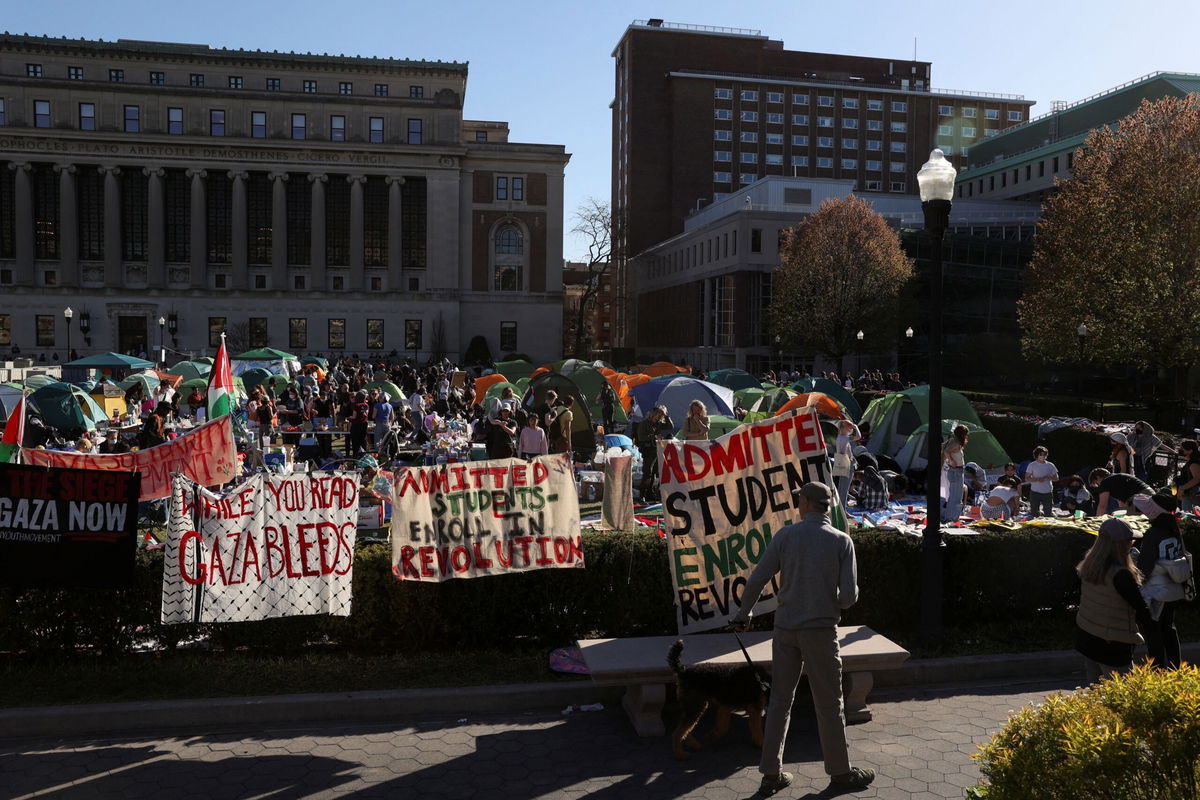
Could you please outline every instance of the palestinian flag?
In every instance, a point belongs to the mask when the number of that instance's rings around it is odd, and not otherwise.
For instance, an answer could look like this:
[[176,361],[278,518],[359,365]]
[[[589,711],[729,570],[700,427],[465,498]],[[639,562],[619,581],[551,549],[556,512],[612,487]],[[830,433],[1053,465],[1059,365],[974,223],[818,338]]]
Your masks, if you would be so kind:
[[230,361],[226,348],[224,334],[222,334],[221,343],[210,374],[207,392],[208,419],[214,419],[220,416],[230,414],[234,408],[235,394]]
[[17,462],[24,434],[25,410],[25,399],[23,395],[13,410],[7,421],[0,444],[0,463]]

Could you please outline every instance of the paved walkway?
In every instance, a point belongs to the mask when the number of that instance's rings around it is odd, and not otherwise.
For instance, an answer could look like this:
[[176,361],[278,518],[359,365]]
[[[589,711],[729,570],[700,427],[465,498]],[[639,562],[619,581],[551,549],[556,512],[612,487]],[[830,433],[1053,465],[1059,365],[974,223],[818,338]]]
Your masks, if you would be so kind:
[[[391,723],[337,723],[298,728],[257,729],[251,724],[221,732],[77,738],[20,742],[0,740],[0,796],[7,798],[149,798],[227,800],[310,798],[583,798],[647,800],[749,798],[758,785],[757,762],[744,722],[736,721],[729,736],[682,764],[672,759],[667,739],[637,739],[619,707],[597,712],[513,712],[470,716],[416,716]],[[1040,699],[1053,690],[1073,688],[1073,681],[1053,680],[1030,683],[995,683],[891,690],[873,695],[874,721],[848,729],[853,762],[880,772],[874,786],[853,796],[907,800],[958,798],[979,779],[969,754],[1002,724],[1010,710]],[[796,712],[785,760],[797,783],[778,797],[818,798],[826,785],[812,713]]]

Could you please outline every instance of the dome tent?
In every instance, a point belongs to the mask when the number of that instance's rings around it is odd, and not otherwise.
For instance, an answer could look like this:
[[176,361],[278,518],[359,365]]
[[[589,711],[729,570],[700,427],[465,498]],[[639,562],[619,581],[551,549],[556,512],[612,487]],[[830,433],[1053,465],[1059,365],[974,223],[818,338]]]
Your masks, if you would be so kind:
[[743,370],[732,368],[721,369],[708,373],[707,381],[735,390],[760,387],[760,381],[749,373]]
[[570,373],[564,373],[579,389],[588,407],[590,416],[596,420],[603,420],[601,396],[606,387],[613,391],[614,399],[613,419],[614,423],[627,421],[628,417],[617,393],[612,389],[610,381],[597,370],[589,365],[580,363]]
[[733,392],[728,388],[683,375],[676,375],[653,380],[635,387],[631,390],[635,403],[631,419],[640,420],[656,405],[664,405],[675,425],[673,432],[680,428],[691,403],[696,400],[704,402],[710,415],[735,416],[732,409],[734,401]]
[[[968,441],[963,454],[967,462],[974,462],[987,470],[1001,470],[1010,459],[991,432],[981,426],[956,419],[943,419],[942,424],[942,441],[946,440],[958,424],[965,424],[969,431]],[[895,459],[902,470],[923,469],[928,465],[927,448],[928,424],[922,424],[908,437],[895,455]]]
[[[894,456],[907,441],[909,436],[929,421],[929,387],[925,385],[891,393],[872,401],[859,422],[859,427],[869,426],[865,447],[872,452]],[[956,391],[942,387],[942,418],[961,420],[971,426],[982,428],[981,420],[965,397]]]
[[857,422],[863,418],[863,409],[851,392],[831,379],[820,377],[803,379],[792,384],[791,388],[803,393],[816,391],[824,394],[838,401],[845,409],[851,420]]
[[530,380],[522,400],[522,407],[528,411],[543,403],[547,392],[553,389],[561,399],[567,396],[573,397],[572,413],[573,417],[572,424],[571,443],[573,451],[591,454],[596,444],[593,425],[586,400],[577,385],[571,379],[556,372],[547,372]]

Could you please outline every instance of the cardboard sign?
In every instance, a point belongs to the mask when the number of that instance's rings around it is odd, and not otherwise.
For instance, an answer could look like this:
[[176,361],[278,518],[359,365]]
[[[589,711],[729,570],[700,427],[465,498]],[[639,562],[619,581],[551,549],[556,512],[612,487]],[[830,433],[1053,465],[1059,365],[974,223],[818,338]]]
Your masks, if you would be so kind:
[[22,449],[24,463],[62,468],[133,472],[141,473],[141,501],[168,497],[171,493],[171,477],[173,473],[181,474],[205,486],[216,486],[232,481],[239,471],[230,416],[222,416],[166,443],[130,453],[106,455],[31,449]]
[[579,508],[571,463],[560,453],[527,461],[513,458],[405,469],[396,473],[391,531],[393,574],[397,580],[436,582],[452,579],[508,574],[544,568],[582,568],[584,564],[580,532]]
[[[810,480],[831,484],[829,462],[816,411],[803,409],[743,427],[712,441],[660,441],[661,494],[664,500],[664,520],[671,549],[670,559],[679,633],[689,633],[723,627],[737,610],[746,581],[774,533],[796,520],[794,493]],[[777,575],[765,588],[755,608],[756,615],[776,610],[779,584]]]
[[116,588],[130,586],[133,578],[140,476],[130,472],[62,469],[0,463],[0,585],[43,588],[84,587]]
[[358,512],[358,473],[340,472],[271,476],[260,474],[219,496],[179,475],[173,481],[164,558],[162,623],[250,621],[276,617],[317,614],[348,616],[351,608],[352,574]]

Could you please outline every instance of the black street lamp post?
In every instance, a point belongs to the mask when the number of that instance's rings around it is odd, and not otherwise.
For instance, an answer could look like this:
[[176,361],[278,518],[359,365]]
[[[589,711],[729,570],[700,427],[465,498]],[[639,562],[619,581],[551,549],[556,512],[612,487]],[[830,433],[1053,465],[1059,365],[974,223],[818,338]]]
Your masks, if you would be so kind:
[[914,334],[914,329],[910,326],[905,329],[904,335],[907,341],[906,346],[907,351],[905,360],[904,373],[901,377],[902,382],[910,377],[911,369],[912,341]]
[[927,451],[927,518],[922,545],[923,578],[920,623],[921,638],[929,644],[941,640],[943,625],[944,546],[941,535],[940,488],[942,460],[941,449],[942,414],[942,298],[943,268],[942,245],[951,210],[956,171],[940,149],[934,149],[917,176],[926,229],[929,234],[931,247],[929,274],[930,298],[929,343],[929,377]]
[[166,317],[160,316],[157,321],[160,331],[159,362],[161,366],[165,367],[165,335]]
[[63,364],[71,361],[71,323],[74,313],[69,306],[63,310],[63,315],[65,320],[66,332],[66,356],[63,360]]
[[[777,359],[778,371],[782,371],[783,365],[781,342],[781,336],[777,333],[774,337],[774,341]],[[777,375],[777,382],[780,382]]]
[[1077,387],[1076,396],[1082,399],[1082,380],[1084,368],[1084,356],[1085,344],[1088,333],[1088,328],[1086,324],[1081,322],[1076,331],[1077,335],[1079,358],[1079,368],[1077,372]]
[[857,348],[857,357],[856,372],[860,378],[862,375],[861,361],[862,353],[862,346],[865,335],[863,330],[859,329],[856,334]]

